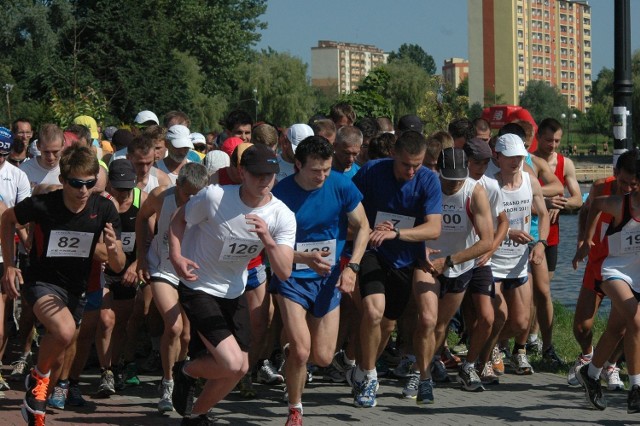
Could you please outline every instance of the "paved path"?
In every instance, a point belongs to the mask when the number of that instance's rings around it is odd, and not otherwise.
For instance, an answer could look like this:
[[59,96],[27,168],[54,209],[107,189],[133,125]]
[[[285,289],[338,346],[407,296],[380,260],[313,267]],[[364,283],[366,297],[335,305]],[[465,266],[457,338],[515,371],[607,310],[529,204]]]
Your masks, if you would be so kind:
[[[640,414],[630,415],[626,414],[626,392],[607,392],[609,407],[604,411],[589,410],[582,390],[568,387],[563,376],[546,373],[537,373],[532,376],[517,376],[509,374],[502,376],[501,385],[489,387],[486,392],[476,393],[463,392],[455,385],[441,386],[435,389],[435,404],[426,408],[416,406],[414,401],[400,398],[401,383],[392,379],[382,379],[377,407],[370,409],[353,408],[349,390],[345,385],[322,383],[318,377],[308,385],[304,395],[305,409],[304,421],[306,426],[321,425],[476,425],[519,424],[577,425],[596,424],[607,425],[640,424]],[[156,413],[157,393],[157,379],[147,376],[140,376],[143,382],[139,387],[125,389],[122,393],[105,400],[88,398],[88,405],[81,408],[71,407],[63,411],[50,409],[47,416],[47,425],[145,425],[149,426],[180,425],[180,419],[176,412],[162,416]],[[282,389],[257,385],[259,399],[244,401],[234,392],[214,410],[221,424],[240,425],[284,425],[286,418],[286,405],[281,401]],[[25,425],[20,414],[19,406],[24,395],[22,384],[14,384],[15,390],[5,392],[6,397],[0,400],[0,425]],[[82,389],[85,396],[97,388],[98,374],[94,371],[83,376]],[[3,373],[8,374],[6,366]]]

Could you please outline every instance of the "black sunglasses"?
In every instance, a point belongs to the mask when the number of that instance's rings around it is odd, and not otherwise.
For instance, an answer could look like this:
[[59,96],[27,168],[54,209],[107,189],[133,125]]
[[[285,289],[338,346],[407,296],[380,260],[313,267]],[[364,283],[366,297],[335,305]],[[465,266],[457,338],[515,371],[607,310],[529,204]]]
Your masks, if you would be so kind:
[[27,160],[27,158],[25,158],[18,160],[9,158],[7,161],[12,164],[15,165],[21,165],[23,162]]
[[10,152],[0,152],[0,157],[6,157],[10,155]]
[[85,180],[87,181],[73,178],[69,178],[71,179],[66,179],[66,181],[70,186],[74,188],[79,189],[86,185],[87,189],[92,189],[97,183],[97,179]]

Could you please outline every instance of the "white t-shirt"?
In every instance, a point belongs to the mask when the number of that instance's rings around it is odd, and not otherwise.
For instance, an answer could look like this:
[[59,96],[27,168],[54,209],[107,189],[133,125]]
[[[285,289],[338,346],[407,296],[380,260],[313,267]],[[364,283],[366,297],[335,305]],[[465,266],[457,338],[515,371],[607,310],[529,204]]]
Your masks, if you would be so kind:
[[[5,162],[0,169],[0,200],[4,202],[8,208],[14,207],[16,203],[21,201],[30,196],[31,192],[31,187],[27,175],[20,169],[5,161]],[[1,251],[0,252],[0,262],[3,262]]]
[[[156,163],[156,167],[167,174],[172,184],[172,186],[175,186],[178,175],[179,174],[170,172],[165,164],[164,159],[157,161]],[[189,163],[192,161],[187,158],[186,162]]]
[[278,174],[276,175],[276,179],[278,182],[282,180],[286,177],[295,173],[295,169],[294,164],[286,161],[280,156],[282,155],[277,155],[277,161],[279,165],[280,170]]
[[294,213],[282,202],[272,195],[270,201],[262,207],[250,208],[243,203],[239,195],[239,185],[209,185],[189,200],[185,207],[185,218],[188,226],[183,238],[182,251],[183,256],[196,262],[200,268],[194,272],[199,278],[195,281],[184,281],[184,284],[193,289],[202,291],[217,297],[232,299],[239,297],[244,291],[247,280],[247,268],[249,261],[257,255],[264,247],[257,235],[250,231],[245,218],[246,214],[255,214],[266,222],[270,233],[276,244],[294,247],[296,231],[296,222]]
[[60,184],[59,178],[60,172],[59,164],[51,169],[43,168],[35,158],[34,160],[25,162],[21,165],[20,169],[27,175],[30,186],[32,188],[37,185],[41,184],[50,185],[56,185]]

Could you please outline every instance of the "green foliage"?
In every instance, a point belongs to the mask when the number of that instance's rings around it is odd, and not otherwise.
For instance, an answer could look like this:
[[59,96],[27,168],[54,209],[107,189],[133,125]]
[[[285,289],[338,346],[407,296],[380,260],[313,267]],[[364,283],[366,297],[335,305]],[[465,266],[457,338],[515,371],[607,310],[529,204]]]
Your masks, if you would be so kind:
[[391,63],[395,61],[407,59],[421,67],[428,75],[434,75],[436,71],[436,65],[432,56],[425,52],[423,48],[416,44],[411,44],[403,43],[400,47],[397,52],[393,51],[388,55],[388,62]]
[[469,80],[467,75],[460,83],[456,89],[456,93],[461,96],[465,96],[468,97],[469,95]]
[[467,117],[471,120],[475,120],[477,118],[481,117],[483,112],[483,107],[479,102],[475,102],[475,103],[471,105],[468,111]]
[[88,115],[96,119],[97,122],[102,122],[107,114],[108,104],[107,99],[91,87],[87,87],[82,93],[78,92],[76,99],[68,98],[62,99],[54,91],[50,105],[50,112],[53,120],[62,127],[65,127],[72,123],[73,119],[80,115]]
[[550,86],[547,82],[536,80],[530,80],[523,94],[520,99],[520,105],[528,110],[531,114],[536,122],[540,122],[544,118],[549,117],[560,118],[561,114],[567,112],[568,108],[566,100],[557,88]]
[[356,90],[350,93],[341,95],[337,102],[348,102],[354,109],[358,117],[371,117],[392,116],[392,108],[389,99],[383,95],[389,83],[391,76],[383,67],[379,67],[372,70],[365,78]]
[[389,78],[382,92],[383,96],[387,98],[391,105],[393,117],[398,118],[407,114],[415,114],[422,102],[432,82],[430,76],[419,66],[407,59],[401,59],[382,66]]
[[465,96],[459,96],[453,88],[444,84],[441,76],[432,76],[429,88],[426,92],[423,102],[417,113],[425,124],[424,133],[428,135],[434,132],[447,129],[449,124],[453,119],[466,116],[469,99]]
[[[252,61],[242,64],[238,67],[236,75],[238,82],[238,95],[234,103],[234,108],[241,108],[253,115],[258,101],[258,120],[265,120],[274,124],[284,126],[302,122],[306,123],[316,108],[314,91],[308,83],[306,75],[307,67],[299,58],[294,57],[287,53],[279,53],[269,49],[258,53]],[[257,93],[252,92],[257,88]]]

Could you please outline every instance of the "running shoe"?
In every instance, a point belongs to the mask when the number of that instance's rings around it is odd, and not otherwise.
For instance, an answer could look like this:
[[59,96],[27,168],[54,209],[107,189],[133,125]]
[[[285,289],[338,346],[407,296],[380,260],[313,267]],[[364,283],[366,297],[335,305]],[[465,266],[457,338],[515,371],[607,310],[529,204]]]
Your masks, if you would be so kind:
[[480,379],[477,373],[473,364],[469,364],[465,366],[460,366],[457,379],[461,385],[462,389],[467,391],[474,392],[480,392],[485,390]]
[[170,412],[174,410],[172,400],[172,396],[173,392],[174,384],[173,380],[169,381],[165,381],[163,378],[159,386],[161,389],[162,393],[160,401],[158,403],[157,408],[159,413],[162,414],[166,412]]
[[433,383],[431,379],[424,380],[420,380],[418,387],[418,393],[416,399],[417,405],[424,405],[433,404],[434,402],[433,387]]
[[11,364],[13,366],[12,371],[9,377],[9,381],[23,381],[28,373],[30,368],[28,358],[21,358]]
[[284,426],[302,426],[303,422],[303,416],[300,410],[299,410],[295,408],[289,408],[289,413],[287,421]]
[[354,405],[358,407],[368,408],[377,406],[376,394],[379,386],[378,380],[373,378],[365,377],[365,379],[359,387],[359,391],[354,398]]
[[414,371],[415,357],[411,356],[403,356],[400,361],[395,368],[390,370],[393,376],[397,378],[407,378],[412,375]]
[[116,391],[119,391],[124,389],[125,385],[123,369],[123,365],[117,365],[119,366],[114,366],[112,370],[114,378],[114,387]]
[[488,361],[483,367],[480,375],[480,379],[483,384],[491,385],[495,385],[499,384],[499,377],[495,373],[493,366],[493,361]]
[[601,370],[600,378],[607,383],[607,389],[610,391],[625,390],[624,382],[620,379],[619,368],[615,366],[610,366]]
[[451,352],[456,355],[461,356],[465,356],[468,354],[468,350],[467,346],[464,341],[460,341],[459,343],[451,348]]
[[530,354],[539,355],[542,351],[542,340],[538,338],[536,340],[532,341],[528,339],[527,344],[526,342],[525,349],[528,354]]
[[542,355],[544,362],[551,368],[555,370],[562,368],[564,365],[564,361],[557,354],[555,350],[553,345],[552,345],[544,351]]
[[451,353],[451,351],[447,348],[445,348],[442,354],[441,359],[447,369],[456,369],[460,366],[461,362],[461,358]]
[[602,392],[602,388],[600,383],[600,379],[591,378],[588,374],[588,368],[590,364],[587,364],[576,368],[576,377],[585,390],[585,394],[588,402],[595,408],[599,410],[604,410],[607,406],[606,400]]
[[491,359],[493,372],[498,376],[503,375],[505,370],[504,360],[504,354],[497,345],[492,349]]
[[66,402],[66,405],[71,406],[82,406],[86,405],[86,400],[82,396],[79,386],[77,382],[72,382],[70,381],[69,385],[68,394]]
[[578,368],[589,363],[589,360],[583,358],[582,353],[577,358],[575,362],[571,367],[568,372],[567,377],[567,381],[568,385],[573,386],[580,386],[580,382],[578,380],[576,376],[576,372]]
[[534,373],[534,371],[529,361],[525,349],[519,349],[518,352],[513,354],[511,358],[511,363],[517,375],[530,375]]
[[414,373],[409,376],[402,390],[403,398],[412,399],[416,399],[418,393],[418,389],[420,380],[420,377],[418,373]]
[[446,368],[442,360],[436,358],[432,361],[431,368],[431,374],[432,378],[435,383],[446,383],[451,382]]
[[130,362],[126,364],[124,375],[124,382],[126,385],[135,386],[140,385],[140,381],[137,374],[137,364],[134,362]]
[[110,369],[106,369],[102,372],[99,386],[97,395],[101,397],[108,397],[111,395],[115,394],[115,382],[113,373]]
[[47,403],[50,406],[57,409],[64,410],[68,394],[69,388],[69,382],[66,380],[62,381],[59,381],[57,386],[55,386],[53,391],[50,397],[48,398]]
[[383,360],[389,365],[394,366],[398,365],[400,362],[402,357],[400,351],[395,347],[391,345],[387,345],[383,351],[380,357]]
[[162,369],[162,364],[160,352],[156,350],[152,350],[147,358],[141,366],[141,371],[149,373],[158,371]]
[[271,363],[268,359],[264,359],[257,373],[257,382],[269,385],[279,384],[284,382],[284,378],[283,375],[278,373],[276,369]]
[[44,426],[45,421],[47,397],[47,393],[49,382],[49,377],[41,377],[37,375],[34,368],[25,379],[25,385],[26,391],[21,410],[24,420],[30,425],[40,425]]
[[1,373],[0,374],[0,391],[9,390],[10,390],[10,387],[8,383],[3,377]]
[[342,383],[346,382],[346,378],[345,373],[340,371],[331,364],[325,368],[323,372],[322,380],[326,382],[338,383]]
[[196,379],[189,376],[183,372],[183,368],[185,361],[175,362],[173,369],[174,387],[172,397],[172,401],[175,411],[182,416],[188,416],[192,413],[194,399]]
[[640,388],[637,384],[631,387],[631,388],[628,394],[627,405],[627,413],[630,414],[640,412]]
[[247,373],[243,377],[238,384],[238,389],[240,394],[242,398],[248,399],[252,399],[256,397],[257,393],[253,386],[252,380],[251,373]]
[[182,419],[181,426],[213,426],[217,423],[214,417],[207,413],[208,414],[203,414],[195,417],[189,418],[191,417],[185,417]]

